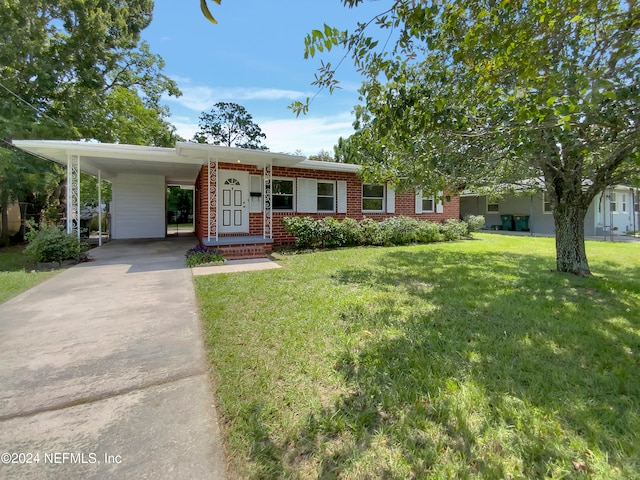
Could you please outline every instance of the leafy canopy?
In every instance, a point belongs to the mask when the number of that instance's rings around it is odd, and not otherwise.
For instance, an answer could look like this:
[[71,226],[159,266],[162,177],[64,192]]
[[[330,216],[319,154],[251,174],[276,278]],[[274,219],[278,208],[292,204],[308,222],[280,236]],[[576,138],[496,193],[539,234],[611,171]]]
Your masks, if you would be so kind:
[[[443,188],[489,188],[542,175],[552,205],[559,244],[571,244],[572,253],[559,252],[559,258],[573,256],[573,266],[559,265],[562,271],[589,272],[584,253],[583,218],[593,197],[610,185],[629,181],[639,174],[640,114],[639,90],[640,10],[635,2],[581,0],[485,1],[457,0],[425,2],[395,0],[389,9],[350,32],[333,29],[315,30],[305,39],[307,56],[339,44],[346,48],[364,78],[352,142],[358,147],[360,159],[369,175],[434,191]],[[335,68],[323,63],[314,83],[321,88],[336,88]],[[305,113],[309,102],[292,104],[294,112]],[[355,7],[362,0],[344,0],[345,6]],[[369,31],[376,25],[379,29],[374,36]]]
[[200,143],[207,143],[231,147],[266,150],[268,148],[261,143],[267,137],[261,130],[244,107],[235,103],[217,102],[209,112],[202,112],[199,121],[199,131],[194,135],[194,140]]
[[[168,111],[159,104],[162,94],[180,95],[176,83],[161,73],[164,63],[160,57],[150,52],[149,47],[139,36],[152,19],[153,0],[125,0],[116,2],[105,0],[57,0],[46,2],[38,0],[0,0],[0,141],[0,215],[5,226],[7,207],[14,202],[29,199],[37,194],[57,196],[61,182],[50,179],[60,172],[50,164],[14,151],[9,145],[12,139],[32,138],[43,139],[94,139],[102,141],[166,146],[175,144],[175,130],[167,121]],[[5,227],[0,243],[7,243]]]

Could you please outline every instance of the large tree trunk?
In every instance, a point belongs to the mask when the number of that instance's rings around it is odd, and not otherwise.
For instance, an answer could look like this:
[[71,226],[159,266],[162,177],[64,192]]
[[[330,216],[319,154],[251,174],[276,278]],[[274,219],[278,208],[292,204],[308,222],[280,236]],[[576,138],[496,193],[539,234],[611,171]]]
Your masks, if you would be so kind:
[[0,195],[3,197],[0,200],[0,210],[1,224],[0,243],[0,247],[4,247],[9,245],[8,215],[9,202],[9,198],[8,193],[3,191]]
[[559,204],[554,211],[554,218],[556,234],[556,263],[558,271],[587,277],[590,273],[585,250],[584,235],[584,221],[587,209],[579,205],[563,204]]

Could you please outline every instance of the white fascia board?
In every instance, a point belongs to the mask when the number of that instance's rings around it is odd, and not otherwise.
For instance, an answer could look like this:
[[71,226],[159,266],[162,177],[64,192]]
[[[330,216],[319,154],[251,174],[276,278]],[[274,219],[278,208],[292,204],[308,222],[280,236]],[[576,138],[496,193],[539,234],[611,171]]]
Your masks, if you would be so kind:
[[229,163],[236,163],[239,159],[241,163],[247,163],[257,165],[264,165],[270,162],[274,164],[282,164],[286,166],[291,166],[305,160],[305,157],[280,153],[276,153],[263,150],[247,149],[189,142],[177,142],[175,150],[177,155],[185,157],[200,158],[205,159],[210,158]]
[[350,172],[354,173],[358,172],[361,168],[359,165],[334,162],[329,162],[310,160],[305,160],[295,165],[296,168],[300,168],[316,170],[332,171],[341,172]]

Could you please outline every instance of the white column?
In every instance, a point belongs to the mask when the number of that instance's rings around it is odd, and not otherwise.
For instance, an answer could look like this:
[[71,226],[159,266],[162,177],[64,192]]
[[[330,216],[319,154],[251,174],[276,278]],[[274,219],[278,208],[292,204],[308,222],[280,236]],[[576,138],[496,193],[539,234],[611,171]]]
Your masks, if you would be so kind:
[[208,174],[207,197],[207,210],[208,240],[211,241],[212,234],[217,242],[218,239],[217,216],[217,199],[218,177],[218,161],[210,158],[208,160]]
[[77,237],[80,238],[80,155],[69,155],[67,163],[67,233],[76,232]]
[[101,226],[102,214],[102,208],[101,203],[102,205],[101,192],[101,170],[98,170],[98,224],[98,228],[99,238],[98,245],[102,247],[102,230]]
[[263,220],[263,238],[272,238],[273,235],[272,228],[272,166],[271,162],[264,167],[264,197]]

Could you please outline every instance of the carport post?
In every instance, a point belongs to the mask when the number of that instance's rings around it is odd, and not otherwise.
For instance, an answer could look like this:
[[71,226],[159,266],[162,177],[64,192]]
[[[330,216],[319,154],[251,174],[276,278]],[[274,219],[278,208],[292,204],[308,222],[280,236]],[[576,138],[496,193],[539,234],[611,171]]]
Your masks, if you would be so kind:
[[218,162],[217,160],[213,161],[211,157],[208,158],[208,169],[207,202],[208,240],[210,243],[212,234],[214,235],[216,241],[218,240],[217,217],[216,213],[217,211],[217,202]]
[[98,173],[98,226],[99,240],[97,245],[102,246],[102,237],[101,220],[102,216],[101,197],[101,171],[99,168]]
[[80,156],[69,154],[67,164],[67,234],[75,231],[79,240],[80,236]]
[[272,238],[272,166],[271,161],[264,166],[264,171],[265,193],[264,199],[263,220],[263,238]]

